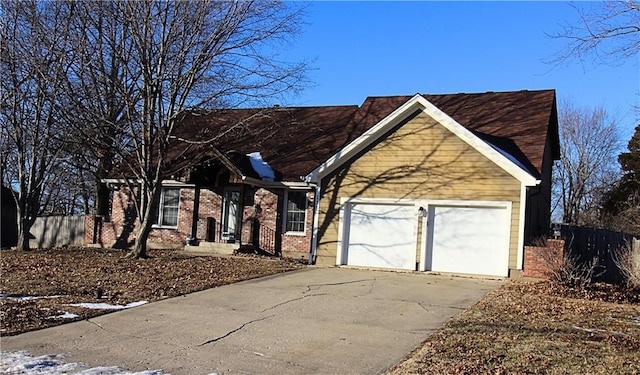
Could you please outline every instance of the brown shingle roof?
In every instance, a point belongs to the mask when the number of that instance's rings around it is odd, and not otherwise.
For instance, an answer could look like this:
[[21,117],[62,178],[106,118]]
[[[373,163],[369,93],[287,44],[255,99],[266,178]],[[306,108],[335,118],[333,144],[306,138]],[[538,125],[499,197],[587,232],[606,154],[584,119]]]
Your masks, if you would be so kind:
[[192,140],[205,140],[221,133],[225,134],[216,139],[207,146],[197,145],[189,145],[186,149],[179,146],[171,149],[170,159],[178,157],[180,159],[170,167],[174,170],[186,166],[190,163],[200,161],[211,154],[208,150],[213,146],[224,154],[246,154],[257,151],[261,152],[263,159],[286,181],[300,181],[300,177],[308,173],[343,146],[361,134],[363,130],[351,121],[358,108],[357,106],[331,106],[329,107],[299,107],[227,110],[211,112],[205,115],[189,115],[174,134],[179,137]]
[[[559,158],[559,153],[555,96],[555,90],[541,90],[539,91],[493,92],[477,94],[429,95],[422,95],[428,100],[458,122],[481,137],[484,134],[513,141],[520,151],[537,170],[541,172],[547,137],[551,137],[551,145],[555,148],[551,151],[554,159]],[[515,150],[511,154],[516,157]]]
[[[176,137],[193,141],[213,140],[206,144],[199,144],[176,141],[170,146],[168,171],[172,173],[216,157],[217,151],[230,157],[243,173],[252,177],[252,170],[238,156],[257,151],[261,152],[263,158],[276,172],[278,180],[297,181],[407,101],[412,96],[390,96],[386,97],[368,97],[361,106],[288,107],[278,108],[223,110],[189,114],[175,131]],[[534,174],[541,172],[547,138],[551,140],[553,158],[559,157],[555,96],[555,91],[551,90],[535,91],[495,92],[471,94],[451,94],[437,95],[423,94],[423,97],[478,136],[514,156]]]

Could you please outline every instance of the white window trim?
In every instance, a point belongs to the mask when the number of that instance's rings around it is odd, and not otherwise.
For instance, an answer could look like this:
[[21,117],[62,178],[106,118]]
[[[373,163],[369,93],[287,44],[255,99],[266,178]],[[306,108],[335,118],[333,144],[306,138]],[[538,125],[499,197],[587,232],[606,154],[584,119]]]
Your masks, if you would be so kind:
[[[299,236],[305,236],[307,232],[308,208],[308,191],[304,191],[305,198],[304,219],[304,231],[287,231],[288,207],[288,202],[289,190],[285,190],[284,196],[283,209],[283,216],[282,229],[283,227],[282,233],[286,235]],[[303,193],[299,190],[296,190],[295,193]]]
[[[180,219],[181,188],[178,186],[174,186],[170,185],[168,186],[162,186],[161,193],[158,204],[158,216],[155,222],[152,224],[152,228],[161,229],[177,229],[179,225]],[[176,226],[164,225],[161,224],[164,210],[164,197],[166,189],[178,189],[178,203],[177,218]]]

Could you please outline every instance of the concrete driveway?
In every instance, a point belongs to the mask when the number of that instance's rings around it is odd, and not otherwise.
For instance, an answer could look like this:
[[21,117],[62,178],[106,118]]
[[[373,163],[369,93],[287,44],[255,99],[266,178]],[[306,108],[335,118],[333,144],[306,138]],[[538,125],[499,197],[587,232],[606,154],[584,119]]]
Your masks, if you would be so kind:
[[69,353],[69,362],[83,362],[91,366],[117,366],[130,371],[157,369],[176,375],[183,374],[378,374],[394,365],[449,319],[475,303],[489,291],[499,286],[500,281],[409,273],[402,273],[341,268],[313,268],[225,286],[161,301],[83,321],[2,339],[2,352],[25,350],[34,355]]

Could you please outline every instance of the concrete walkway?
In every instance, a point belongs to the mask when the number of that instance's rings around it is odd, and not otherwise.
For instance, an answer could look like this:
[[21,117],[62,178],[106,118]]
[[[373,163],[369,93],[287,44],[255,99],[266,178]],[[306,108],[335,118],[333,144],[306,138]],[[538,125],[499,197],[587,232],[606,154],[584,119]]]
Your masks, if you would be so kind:
[[418,274],[336,268],[312,268],[211,289],[181,297],[169,299],[83,321],[2,339],[2,352],[25,350],[34,355],[69,353],[68,362],[83,362],[91,366],[117,366],[130,371],[157,369],[176,375],[186,374],[375,374],[383,372],[401,359],[450,318],[476,302],[488,292],[500,285],[501,281]]

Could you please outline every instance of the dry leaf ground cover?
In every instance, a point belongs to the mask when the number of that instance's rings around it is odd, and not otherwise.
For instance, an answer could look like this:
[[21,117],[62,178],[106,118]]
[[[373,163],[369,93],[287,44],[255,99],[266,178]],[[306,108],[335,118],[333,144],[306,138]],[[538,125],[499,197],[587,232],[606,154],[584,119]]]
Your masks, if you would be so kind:
[[[120,306],[139,301],[154,301],[218,286],[301,268],[300,262],[288,260],[249,256],[223,257],[190,255],[180,251],[170,250],[149,250],[150,258],[137,260],[125,258],[125,252],[121,250],[89,248],[70,248],[20,252],[13,250],[3,250],[0,254],[0,295],[0,335],[11,335],[96,316],[111,311],[69,306],[76,303],[103,303]],[[65,313],[78,315],[72,319],[59,317]]]
[[402,362],[387,373],[392,374],[420,373],[425,374],[640,374],[640,295],[635,291],[605,284],[593,285],[586,289],[565,289],[549,282],[535,283],[512,282],[489,294],[475,306],[449,321],[444,327],[431,336]]
[[[451,320],[388,373],[393,374],[419,373],[438,374],[640,374],[640,297],[639,292],[605,284],[595,284],[586,289],[568,289],[549,282],[534,283],[512,282],[489,294],[476,305]],[[151,259],[133,260],[124,257],[124,252],[116,250],[79,248],[27,252],[2,251],[0,255],[1,271],[0,293],[10,296],[27,295],[53,298],[21,299],[0,298],[2,335],[10,335],[64,323],[71,320],[53,317],[64,312],[77,313],[76,321],[106,312],[69,306],[78,302],[103,302],[122,305],[143,300],[152,301],[234,282],[305,267],[297,262],[248,256],[230,258],[193,256],[174,251],[151,250]]]

